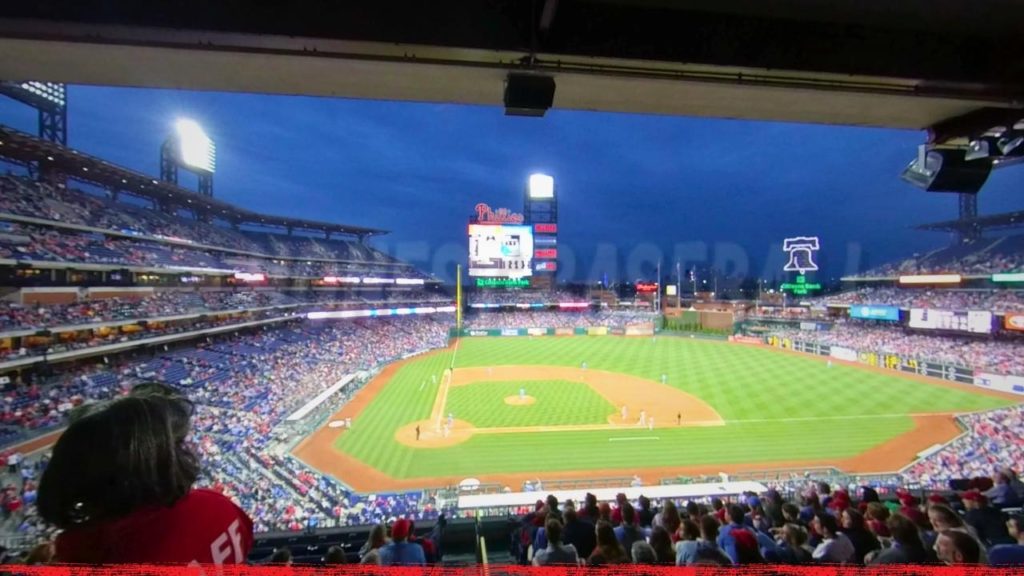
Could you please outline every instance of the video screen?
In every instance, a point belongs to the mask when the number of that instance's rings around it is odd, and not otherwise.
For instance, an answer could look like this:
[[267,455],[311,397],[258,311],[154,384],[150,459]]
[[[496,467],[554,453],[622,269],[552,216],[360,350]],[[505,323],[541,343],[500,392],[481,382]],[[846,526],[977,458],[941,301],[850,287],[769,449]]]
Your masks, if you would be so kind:
[[529,276],[533,273],[531,264],[534,250],[533,234],[530,226],[504,225],[469,225],[469,275],[473,277],[518,277]]

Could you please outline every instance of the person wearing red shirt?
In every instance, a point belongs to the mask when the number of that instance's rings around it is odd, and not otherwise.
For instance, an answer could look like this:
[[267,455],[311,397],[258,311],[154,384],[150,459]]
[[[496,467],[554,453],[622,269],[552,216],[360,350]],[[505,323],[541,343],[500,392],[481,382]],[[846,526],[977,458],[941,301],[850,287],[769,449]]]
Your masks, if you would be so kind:
[[56,540],[56,562],[83,564],[117,564],[134,563],[195,565],[244,563],[253,544],[252,521],[241,509],[219,492],[192,488],[199,472],[199,462],[186,443],[192,412],[191,404],[171,390],[149,385],[143,390],[72,416],[71,423],[54,446],[52,457],[39,485],[37,505],[41,518],[63,530]]

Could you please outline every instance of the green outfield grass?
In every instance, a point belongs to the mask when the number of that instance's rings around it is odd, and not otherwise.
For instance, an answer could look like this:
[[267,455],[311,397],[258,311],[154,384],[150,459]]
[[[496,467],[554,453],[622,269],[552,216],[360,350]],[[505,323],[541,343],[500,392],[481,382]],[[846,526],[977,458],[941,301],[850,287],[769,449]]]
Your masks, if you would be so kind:
[[[396,478],[505,473],[621,468],[624,474],[635,467],[744,463],[755,464],[808,459],[846,459],[913,428],[911,414],[973,411],[1010,405],[1011,401],[980,395],[965,385],[962,390],[939,387],[891,374],[837,364],[830,368],[819,358],[726,343],[674,337],[645,338],[577,337],[569,338],[465,338],[454,354],[455,367],[514,365],[578,366],[585,361],[592,368],[635,375],[657,381],[666,373],[668,384],[705,400],[727,421],[725,427],[656,429],[657,440],[618,441],[623,438],[652,436],[644,430],[586,431],[509,434],[479,434],[462,444],[447,448],[415,449],[395,442],[394,432],[404,424],[429,417],[439,384],[431,384],[431,375],[440,375],[453,361],[453,352],[446,351],[411,362],[400,369],[393,380],[340,437],[335,447]],[[507,382],[451,388],[448,409],[479,427],[602,422],[611,410],[586,397],[597,393],[568,384],[538,387],[536,382],[525,383],[530,395],[544,400],[532,407],[507,406],[503,397],[518,394],[519,382]],[[574,405],[569,409],[551,408],[561,398]]]
[[[615,412],[615,408],[584,383],[555,380],[546,381],[514,382],[485,382],[468,386],[460,386],[450,389],[445,410],[477,427],[502,427],[601,424],[607,423],[607,417]],[[518,396],[521,387],[537,401],[533,405],[519,406],[504,405],[503,399],[509,396]]]

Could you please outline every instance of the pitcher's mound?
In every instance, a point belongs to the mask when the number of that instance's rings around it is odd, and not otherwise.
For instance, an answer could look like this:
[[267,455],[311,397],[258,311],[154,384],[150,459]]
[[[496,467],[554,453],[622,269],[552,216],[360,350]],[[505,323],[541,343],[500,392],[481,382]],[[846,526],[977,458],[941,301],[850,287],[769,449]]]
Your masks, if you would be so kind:
[[537,400],[533,397],[528,395],[521,397],[517,395],[515,396],[509,396],[504,398],[504,402],[509,405],[518,406],[522,406],[534,404]]

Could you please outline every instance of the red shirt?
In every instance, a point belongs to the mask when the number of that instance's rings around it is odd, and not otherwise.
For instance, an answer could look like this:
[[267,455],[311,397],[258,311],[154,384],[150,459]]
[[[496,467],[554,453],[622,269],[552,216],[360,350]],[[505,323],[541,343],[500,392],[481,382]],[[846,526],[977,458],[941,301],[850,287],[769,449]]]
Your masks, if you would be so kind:
[[253,531],[251,519],[228,498],[214,491],[195,488],[171,507],[152,506],[143,508],[124,517],[65,530],[56,540],[56,558],[58,562],[94,564],[102,563],[117,564],[134,563],[157,564],[233,564],[245,562],[253,544]]

